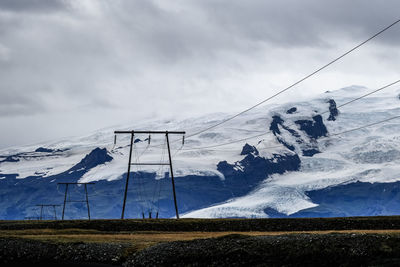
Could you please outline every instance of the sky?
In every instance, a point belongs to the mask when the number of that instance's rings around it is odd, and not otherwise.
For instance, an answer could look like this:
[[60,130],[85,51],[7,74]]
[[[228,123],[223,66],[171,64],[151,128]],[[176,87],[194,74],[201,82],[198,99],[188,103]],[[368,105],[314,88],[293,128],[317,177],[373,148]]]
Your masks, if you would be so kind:
[[[323,1],[319,0],[282,0],[278,1],[260,0],[176,0],[172,1],[158,0],[0,0],[0,148],[15,146],[82,135],[113,125],[133,125],[138,121],[157,119],[183,119],[215,112],[236,113],[263,100],[315,70],[400,18],[400,2],[396,0],[352,0]],[[376,89],[400,78],[400,23],[379,37],[312,78],[274,99],[277,104],[314,96],[329,90],[355,85]]]

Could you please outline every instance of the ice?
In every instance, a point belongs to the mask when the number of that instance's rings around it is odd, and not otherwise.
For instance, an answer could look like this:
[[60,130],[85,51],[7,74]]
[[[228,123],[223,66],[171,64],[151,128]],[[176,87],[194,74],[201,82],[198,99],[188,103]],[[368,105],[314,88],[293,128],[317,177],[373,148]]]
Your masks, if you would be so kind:
[[[328,121],[328,99],[334,99],[338,106],[373,90],[358,86],[352,86],[323,94],[306,101],[269,105],[264,105],[209,131],[186,139],[183,148],[181,136],[171,136],[171,147],[176,177],[188,175],[216,175],[224,180],[224,176],[217,169],[217,164],[224,160],[232,164],[244,158],[240,153],[246,143],[257,147],[260,157],[271,158],[276,154],[290,153],[288,149],[278,142],[276,138],[268,129],[274,115],[278,115],[284,120],[284,124],[299,132],[302,139],[310,143],[310,138],[299,130],[294,121],[301,119],[309,119],[317,114],[323,113],[323,121],[329,132],[328,137],[319,139],[317,143],[320,153],[310,157],[301,156],[301,149],[304,144],[296,144],[296,138],[284,131],[282,136],[287,142],[294,144],[302,162],[300,171],[270,176],[254,190],[247,195],[185,214],[184,217],[267,217],[266,209],[271,208],[285,214],[291,214],[303,209],[316,206],[307,197],[305,192],[330,186],[357,181],[372,182],[392,182],[400,180],[400,138],[398,134],[400,129],[400,120],[394,120],[367,128],[337,136],[335,134],[392,117],[400,114],[399,89],[391,88],[339,108],[339,114],[336,121]],[[127,170],[130,135],[118,135],[116,145],[114,145],[114,130],[187,130],[187,136],[229,118],[232,114],[219,113],[178,121],[167,121],[157,120],[138,122],[127,125],[99,130],[90,135],[28,146],[0,150],[0,161],[11,155],[18,155],[19,162],[0,162],[0,175],[17,173],[19,179],[36,175],[46,177],[66,171],[80,161],[87,154],[96,147],[106,148],[113,160],[91,169],[79,180],[83,182],[121,179]],[[134,161],[140,156],[140,162],[158,162],[167,161],[164,136],[152,136],[150,146],[145,142],[136,143],[134,149]],[[207,147],[257,135],[261,133],[265,135],[219,147],[195,149],[199,147]],[[162,170],[157,167],[132,168],[132,171],[158,172],[158,178],[167,167]],[[38,146],[63,151],[55,153],[38,153],[34,152]],[[285,112],[294,106],[298,110],[291,115]],[[146,139],[148,135],[136,135],[135,138]]]

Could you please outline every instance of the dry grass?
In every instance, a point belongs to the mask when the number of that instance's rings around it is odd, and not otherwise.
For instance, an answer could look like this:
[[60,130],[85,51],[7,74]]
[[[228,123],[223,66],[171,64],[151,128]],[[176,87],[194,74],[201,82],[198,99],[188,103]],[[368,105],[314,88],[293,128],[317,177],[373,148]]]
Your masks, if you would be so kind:
[[344,233],[367,234],[387,234],[400,235],[400,230],[339,230],[319,231],[263,232],[254,231],[246,232],[239,232],[235,231],[227,232],[166,232],[152,231],[130,232],[106,232],[94,230],[76,229],[63,229],[59,230],[53,229],[29,229],[27,230],[0,230],[0,238],[7,238],[7,237],[28,239],[54,243],[74,243],[78,242],[89,243],[110,243],[129,244],[133,251],[140,250],[162,242],[181,241],[187,241],[197,239],[214,238],[234,234],[253,236],[295,234],[319,234]]
[[119,243],[127,243],[141,248],[150,246],[161,242],[182,241],[197,239],[219,237],[232,234],[238,234],[252,236],[272,235],[295,234],[305,234],[303,233],[316,234],[345,233],[366,234],[400,234],[400,230],[345,230],[315,231],[274,232],[188,232],[160,232],[156,231],[146,232],[118,232],[114,233],[110,232],[102,232],[95,230],[69,229],[60,230],[48,229],[31,229],[29,230],[8,230],[0,231],[0,237],[13,237],[24,238],[49,242],[76,242]]

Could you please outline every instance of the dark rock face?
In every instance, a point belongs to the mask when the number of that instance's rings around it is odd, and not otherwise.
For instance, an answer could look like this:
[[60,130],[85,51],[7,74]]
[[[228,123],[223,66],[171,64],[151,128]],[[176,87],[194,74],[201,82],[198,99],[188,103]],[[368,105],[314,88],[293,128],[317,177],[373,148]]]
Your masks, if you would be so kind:
[[41,147],[38,148],[34,151],[37,152],[48,153],[59,152],[63,152],[68,150],[70,149],[52,149]]
[[40,152],[49,153],[54,152],[54,150],[42,147],[40,147],[36,149],[35,152]]
[[259,153],[257,149],[253,146],[250,145],[246,143],[242,150],[242,151],[240,155],[247,155],[253,153],[255,153],[255,155],[258,155]]
[[400,198],[400,182],[388,183],[378,183],[356,182],[354,183],[335,186],[308,192],[307,193],[313,203],[319,204],[319,206],[313,208],[302,210],[292,215],[291,217],[330,217],[353,216],[365,216],[388,215],[396,215],[400,213],[400,207],[397,202]]
[[20,160],[19,158],[15,158],[15,156],[7,156],[4,160],[0,161],[0,163],[5,162],[19,162]]
[[298,120],[294,122],[299,125],[301,130],[305,132],[311,138],[317,139],[318,138],[324,136],[326,136],[328,132],[326,127],[323,122],[322,117],[321,115],[317,115],[311,118],[314,120]]
[[331,99],[327,102],[329,103],[329,108],[330,114],[328,118],[328,121],[335,121],[337,116],[338,116],[339,112],[337,108],[336,103],[333,99]]
[[224,174],[225,178],[225,183],[227,186],[231,185],[235,188],[254,188],[258,183],[262,181],[270,175],[277,173],[281,174],[287,171],[297,171],[300,167],[300,159],[296,153],[282,155],[274,154],[272,158],[269,159],[257,156],[258,152],[256,148],[252,147],[256,150],[248,154],[245,158],[240,161],[230,164],[225,161],[220,162],[217,166],[217,170]]
[[57,150],[42,147],[38,147],[34,152],[39,153],[49,153],[43,155],[37,154],[33,154],[32,151],[31,152],[24,152],[6,156],[0,156],[1,157],[6,159],[0,160],[0,163],[5,162],[18,162],[22,159],[27,159],[45,157],[57,156],[57,152],[63,152],[69,149],[60,150],[62,149],[55,149]]
[[270,129],[276,137],[278,141],[291,151],[295,151],[295,147],[294,144],[291,144],[284,140],[284,139],[281,135],[282,130],[286,131],[295,138],[295,142],[300,145],[302,152],[303,156],[308,156],[310,157],[320,152],[317,144],[314,140],[322,136],[326,136],[328,131],[322,120],[322,115],[317,115],[312,118],[314,120],[298,120],[294,122],[300,126],[300,130],[305,132],[309,137],[313,139],[311,142],[304,140],[296,130],[292,129],[284,124],[284,120],[279,116],[275,115],[270,125]]
[[299,134],[294,130],[287,127],[283,124],[285,122],[284,121],[280,116],[276,115],[275,115],[271,118],[273,118],[269,128],[276,137],[278,141],[291,151],[295,151],[295,147],[294,146],[289,144],[280,136],[281,134],[279,127],[280,126],[285,130],[292,134],[294,137],[299,138],[300,138]]
[[108,155],[106,148],[100,149],[102,148],[97,148],[93,150],[88,154],[77,164],[67,171],[67,172],[76,171],[82,169],[89,170],[92,168],[110,161],[114,158]]
[[322,153],[318,150],[313,148],[314,149],[306,149],[302,150],[303,156],[311,157],[315,155],[315,154]]
[[297,108],[295,107],[293,107],[286,111],[287,114],[292,114],[296,112],[297,110]]
[[83,176],[87,172],[91,169],[99,165],[103,164],[112,160],[113,158],[109,156],[107,151],[105,148],[101,149],[102,148],[96,148],[88,154],[78,163],[71,168],[64,172],[49,177],[47,178],[53,179],[57,179],[58,181],[63,180],[77,179]]
[[279,125],[282,125],[284,121],[280,116],[276,115],[275,115],[271,118],[273,118],[272,122],[271,122],[269,130],[270,129],[273,133],[274,135],[281,134],[279,127]]

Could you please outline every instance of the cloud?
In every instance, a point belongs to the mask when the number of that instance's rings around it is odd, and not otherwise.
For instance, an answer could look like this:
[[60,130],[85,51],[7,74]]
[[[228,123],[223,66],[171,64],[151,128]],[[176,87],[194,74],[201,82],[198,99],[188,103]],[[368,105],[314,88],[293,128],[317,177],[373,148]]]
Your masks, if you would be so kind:
[[38,12],[40,13],[52,11],[56,11],[65,8],[65,2],[67,1],[59,0],[17,0],[19,1],[11,0],[3,0],[1,1],[0,2],[0,9],[15,12]]
[[[394,0],[383,1],[330,1],[308,0],[299,2],[295,0],[271,1],[208,0],[200,1],[181,0],[171,1],[152,0],[146,1],[111,0],[87,1],[79,0],[61,1],[0,1],[0,100],[0,125],[11,120],[19,124],[38,125],[41,120],[47,122],[31,132],[38,138],[53,138],[42,133],[52,127],[51,134],[77,134],[112,124],[155,117],[182,117],[218,111],[239,111],[267,97],[317,68],[373,34],[398,18],[399,2]],[[400,26],[396,26],[366,46],[296,89],[297,94],[309,95],[352,84],[358,84],[373,87],[394,77],[398,68]],[[2,146],[10,144],[13,134],[11,128],[2,132]],[[293,96],[289,92],[276,101],[289,101]],[[66,122],[75,124],[80,126],[64,127]]]

